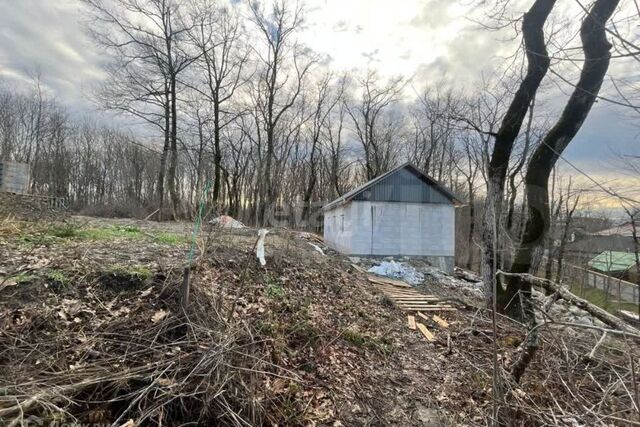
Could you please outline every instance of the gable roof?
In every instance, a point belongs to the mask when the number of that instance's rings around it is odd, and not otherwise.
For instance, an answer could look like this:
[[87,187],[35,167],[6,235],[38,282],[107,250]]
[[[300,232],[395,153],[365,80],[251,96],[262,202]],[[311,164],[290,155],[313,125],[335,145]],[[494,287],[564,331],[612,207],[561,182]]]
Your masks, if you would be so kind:
[[408,170],[427,185],[431,186],[441,193],[453,204],[461,204],[460,199],[443,185],[422,171],[410,162],[407,162],[375,178],[348,192],[323,207],[323,211],[327,211],[339,206],[347,203],[366,190],[381,182],[390,176],[404,169]]

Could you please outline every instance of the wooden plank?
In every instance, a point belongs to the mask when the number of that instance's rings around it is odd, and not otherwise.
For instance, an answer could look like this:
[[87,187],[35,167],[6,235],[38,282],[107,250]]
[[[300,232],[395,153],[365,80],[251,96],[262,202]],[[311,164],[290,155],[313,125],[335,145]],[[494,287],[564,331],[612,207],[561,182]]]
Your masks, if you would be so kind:
[[423,313],[419,312],[416,314],[423,319],[428,321],[432,320],[430,318]]
[[440,307],[418,306],[398,306],[401,310],[406,311],[457,311],[457,309],[453,307]]
[[442,298],[422,296],[423,295],[419,296],[399,297],[392,297],[394,300],[399,301],[405,301],[410,302],[414,301],[427,302],[442,301]]
[[413,287],[407,283],[400,281],[395,280],[391,281],[387,279],[381,280],[377,277],[374,277],[368,276],[369,280],[377,285],[382,286],[398,288],[399,287],[403,289],[417,290]]
[[416,325],[415,318],[413,315],[408,315],[407,317],[409,329],[414,330],[416,329]]
[[431,342],[435,341],[435,337],[434,334],[429,331],[425,325],[419,322],[416,322],[416,326],[427,340]]
[[448,328],[449,326],[448,322],[444,319],[439,316],[434,314],[433,316],[433,320],[439,325],[444,328]]
[[351,266],[357,271],[361,273],[363,273],[367,274],[367,271],[363,268],[357,265],[352,263]]
[[417,306],[422,306],[430,308],[454,308],[450,305],[440,304],[435,304],[428,302],[421,303],[419,302],[410,303],[404,302],[396,302],[397,305],[402,306],[412,307]]
[[435,304],[427,303],[423,303],[415,302],[417,303],[413,303],[393,302],[397,305],[401,307],[420,307],[433,308],[433,307],[440,308],[452,308],[452,306],[448,306]]
[[384,294],[390,297],[395,298],[413,298],[420,297],[420,295],[410,294],[400,294],[382,291]]
[[386,285],[390,285],[405,288],[411,288],[411,285],[408,284],[404,282],[396,280],[388,279],[387,278],[383,279],[377,276],[373,276],[369,275],[368,280],[373,283]]
[[400,292],[392,290],[377,288],[381,291],[387,294],[392,295],[396,295],[400,297],[411,297],[415,296],[432,297],[432,298],[436,296],[434,296],[427,294],[422,294],[414,292]]
[[412,286],[405,282],[401,280],[394,279],[386,277],[377,276],[373,276],[373,279],[380,283],[403,287],[412,288]]
[[403,292],[413,292],[418,293],[415,289],[407,287],[393,285],[381,283],[374,282],[370,282],[372,283],[376,286],[380,288],[386,289]]
[[396,293],[403,294],[412,294],[410,295],[421,294],[418,292],[410,290],[406,290],[402,288],[393,287],[389,286],[383,286],[377,285],[376,288],[381,290],[383,291]]

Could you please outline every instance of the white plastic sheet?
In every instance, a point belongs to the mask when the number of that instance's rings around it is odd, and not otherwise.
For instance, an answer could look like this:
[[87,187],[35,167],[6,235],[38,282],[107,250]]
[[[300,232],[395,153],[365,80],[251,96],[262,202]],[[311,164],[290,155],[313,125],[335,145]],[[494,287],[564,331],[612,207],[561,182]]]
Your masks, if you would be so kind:
[[403,280],[408,283],[414,285],[422,283],[424,280],[424,275],[411,266],[403,263],[396,262],[392,260],[393,261],[382,261],[379,265],[371,267],[368,272],[383,276],[390,277]]
[[256,255],[260,262],[261,266],[265,266],[266,264],[264,248],[264,244],[266,235],[269,231],[265,229],[259,229],[258,234],[259,238],[256,247]]

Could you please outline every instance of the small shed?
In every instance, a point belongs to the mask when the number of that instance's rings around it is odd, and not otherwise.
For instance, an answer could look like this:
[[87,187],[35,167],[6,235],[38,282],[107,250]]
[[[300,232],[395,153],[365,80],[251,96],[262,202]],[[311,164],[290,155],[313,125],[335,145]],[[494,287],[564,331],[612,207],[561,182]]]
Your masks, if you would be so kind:
[[28,193],[29,187],[30,168],[28,164],[6,161],[0,161],[0,191],[20,194],[24,194]]
[[458,198],[445,187],[410,163],[406,163],[366,183],[324,206],[324,238],[327,245],[342,253],[355,256],[402,256],[421,257],[445,271],[452,271],[454,266],[455,248],[455,205],[459,203]]

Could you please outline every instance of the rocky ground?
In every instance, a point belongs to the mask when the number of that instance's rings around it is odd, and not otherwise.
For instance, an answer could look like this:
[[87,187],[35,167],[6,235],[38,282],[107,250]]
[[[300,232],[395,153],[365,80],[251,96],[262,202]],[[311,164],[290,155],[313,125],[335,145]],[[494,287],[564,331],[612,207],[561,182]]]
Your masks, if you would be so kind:
[[[369,283],[363,273],[351,266],[354,261],[371,268],[372,261],[348,259],[326,250],[317,236],[285,230],[271,230],[266,239],[266,266],[261,267],[255,258],[256,229],[219,230],[207,227],[192,240],[192,224],[75,217],[65,222],[22,222],[0,218],[0,385],[0,424],[19,425],[27,420],[54,423],[77,421],[121,425],[177,425],[187,423],[229,425],[490,425],[493,405],[493,332],[489,314],[480,308],[441,313],[450,326],[425,321],[436,337],[433,343],[407,327],[407,317]],[[543,327],[540,349],[519,385],[509,380],[512,363],[518,358],[525,335],[524,326],[499,317],[497,343],[498,366],[504,385],[499,401],[500,415],[514,425],[625,425],[638,419],[633,404],[634,384],[628,362],[635,346],[611,333],[602,341],[600,330]],[[463,300],[467,307],[480,306],[479,283],[447,275],[423,263],[410,266],[424,277],[416,286],[426,292]],[[185,312],[181,306],[182,269],[193,254],[190,303]]]

